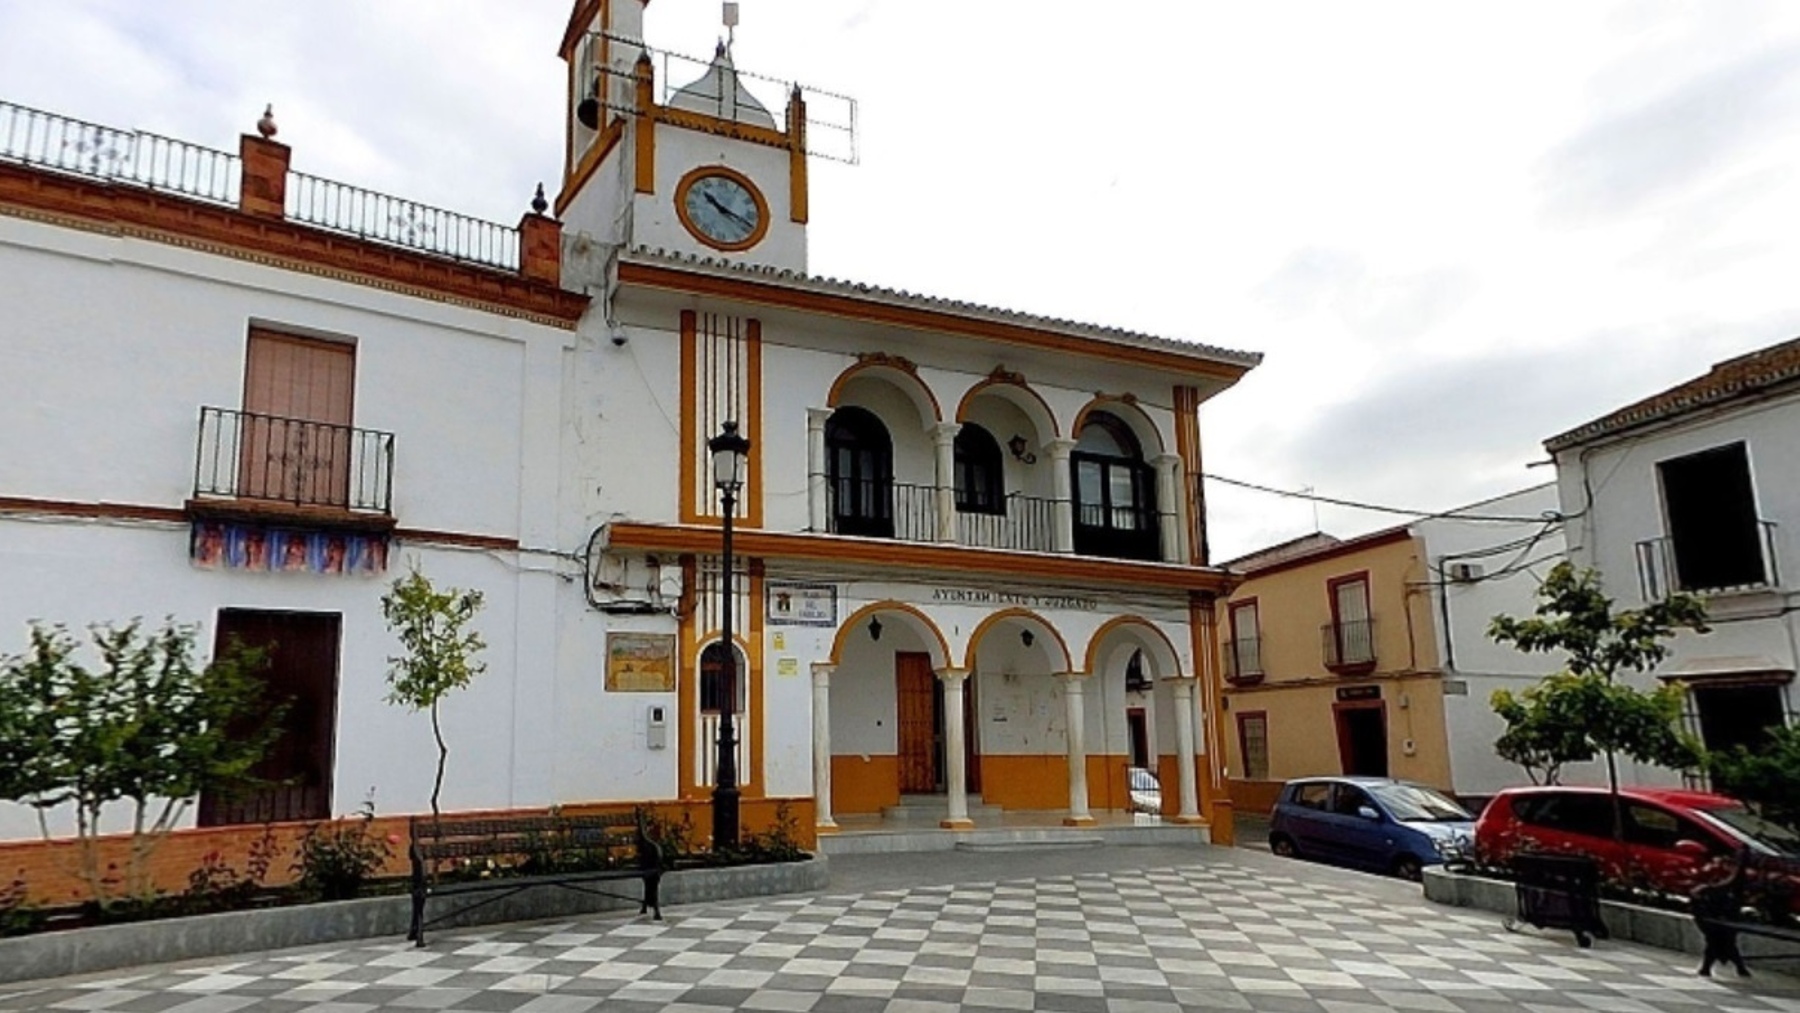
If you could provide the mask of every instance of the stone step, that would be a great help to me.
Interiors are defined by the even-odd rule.
[[[899,805],[883,808],[882,815],[885,820],[935,825],[947,815],[948,799],[941,795],[903,795]],[[990,821],[998,822],[1003,812],[1002,807],[985,804],[971,797],[968,802],[968,810],[971,819],[977,822]]]
[[[819,852],[828,855],[949,851],[1041,850],[1045,849],[1106,846],[1173,846],[1209,844],[1210,838],[1208,828],[1163,824],[1080,828],[1035,827],[1021,828],[982,828],[960,831],[914,829],[849,831],[819,836]]]

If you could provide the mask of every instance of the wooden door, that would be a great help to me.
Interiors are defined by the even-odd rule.
[[[215,651],[224,649],[232,640],[268,651],[263,700],[271,706],[286,704],[281,733],[251,775],[269,783],[264,787],[234,795],[202,794],[197,817],[200,826],[330,819],[341,620],[339,614],[223,610],[219,613]]]
[[[937,715],[940,698],[928,654],[900,652],[895,655],[898,708],[898,737],[900,792],[904,794],[937,792],[940,784],[937,766]]]
[[[247,350],[242,427],[239,434],[239,496],[315,505],[348,506],[353,400],[354,350],[352,345],[251,331]]]

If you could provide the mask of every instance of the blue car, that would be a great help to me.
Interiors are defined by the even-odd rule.
[[[1467,852],[1473,833],[1474,816],[1453,800],[1430,788],[1386,778],[1360,777],[1322,777],[1293,780],[1284,785],[1273,811],[1269,836],[1270,849],[1277,855],[1306,858],[1419,880],[1423,867]]]

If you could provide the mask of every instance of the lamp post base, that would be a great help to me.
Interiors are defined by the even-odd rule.
[[[712,797],[713,823],[713,840],[715,850],[736,849],[740,838],[739,818],[740,814],[740,790],[734,786],[715,788]]]

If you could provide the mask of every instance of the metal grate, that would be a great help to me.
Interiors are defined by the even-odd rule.
[[[224,497],[326,507],[391,515],[394,435],[389,433],[212,407],[201,408],[194,489],[195,497]]]

